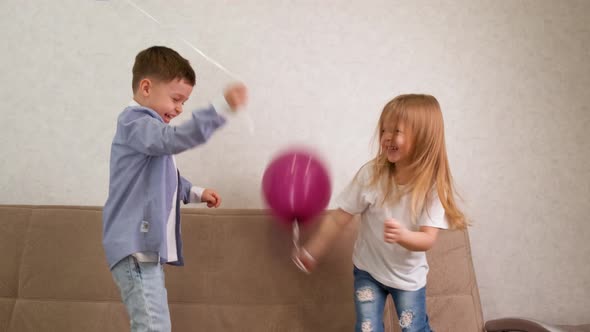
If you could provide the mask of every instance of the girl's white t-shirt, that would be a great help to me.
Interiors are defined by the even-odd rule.
[[[404,194],[398,203],[389,206],[382,204],[383,197],[377,188],[369,187],[372,175],[372,163],[368,163],[362,167],[357,175],[338,197],[336,201],[337,206],[348,213],[361,215],[360,226],[353,253],[353,262],[356,267],[369,273],[374,279],[387,286],[401,290],[414,291],[423,288],[426,284],[426,279],[429,268],[425,252],[410,251],[396,243],[391,244],[384,241],[384,223],[386,219],[394,218],[409,230],[418,232],[420,225],[445,229],[449,228],[444,209],[435,189],[431,201],[426,203],[424,211],[417,219],[416,224],[412,223],[410,210],[411,194]]]

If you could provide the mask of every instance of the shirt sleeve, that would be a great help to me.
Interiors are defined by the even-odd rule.
[[[368,186],[371,179],[371,165],[367,164],[361,168],[353,179],[337,198],[336,203],[337,207],[351,214],[359,214],[363,212],[372,204],[374,204],[375,196],[372,190]]]
[[[203,188],[196,186],[192,186],[190,190],[189,199],[189,203],[201,203],[201,199],[205,188]]]
[[[192,185],[192,183],[184,177],[180,176],[180,191],[181,197],[178,198],[185,204],[192,203],[201,203],[201,198],[205,188],[200,188],[202,187]]]
[[[190,202],[191,195],[190,192],[192,187],[192,183],[188,180],[182,176],[179,176],[179,193],[180,197],[177,198],[185,204],[191,203]]]
[[[443,229],[448,229],[449,227],[448,221],[445,212],[444,208],[437,194],[435,189],[433,194],[427,207],[424,211],[420,217],[418,221],[418,226],[426,226],[438,228]]]
[[[189,120],[177,126],[170,126],[155,118],[149,115],[147,110],[143,109],[131,110],[119,119],[118,128],[120,132],[123,143],[135,150],[146,155],[156,156],[177,154],[201,144],[207,142],[214,132],[225,123],[225,118],[217,113],[213,105],[208,108],[192,112],[191,117]]]

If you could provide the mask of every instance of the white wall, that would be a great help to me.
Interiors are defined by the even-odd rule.
[[[177,156],[180,170],[193,182],[220,190],[226,208],[261,208],[260,181],[263,169],[275,152],[290,143],[306,143],[320,150],[330,164],[336,193],[340,191],[370,155],[370,140],[382,105],[397,94],[419,91],[436,95],[443,107],[451,165],[468,213],[474,221],[471,233],[475,265],[486,319],[516,314],[557,323],[580,323],[590,321],[590,244],[589,204],[590,190],[590,145],[586,135],[590,123],[589,94],[585,92],[590,86],[590,1],[575,1],[351,1],[136,1],[164,25],[159,26],[126,1],[31,1],[3,0],[0,4],[0,112],[0,187],[0,204],[39,204],[102,205],[107,195],[109,147],[117,115],[131,98],[131,68],[136,52],[154,44],[172,46],[192,62],[199,78],[188,108],[204,105],[232,79],[179,40],[182,36],[243,79],[251,89],[251,102],[247,111],[256,124],[252,135],[244,118],[235,119],[207,145]]]

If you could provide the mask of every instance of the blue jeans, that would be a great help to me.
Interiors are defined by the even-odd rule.
[[[134,256],[128,256],[116,264],[111,271],[114,279],[121,293],[122,299],[125,305],[130,318],[131,328],[131,332],[167,332],[171,331],[171,327],[164,273],[163,267],[160,263],[152,262],[138,262]]]
[[[387,294],[391,294],[393,301],[395,305],[402,332],[432,332],[428,322],[428,317],[426,311],[426,304],[425,287],[416,291],[404,291],[386,286],[377,281],[368,273],[354,266],[354,299],[357,318],[355,328],[356,332],[384,332],[383,313]]]

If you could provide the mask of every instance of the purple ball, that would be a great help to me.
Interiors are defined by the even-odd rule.
[[[284,151],[272,160],[265,170],[262,181],[263,196],[273,215],[281,221],[290,225],[295,220],[302,224],[309,222],[326,208],[329,202],[331,194],[331,182],[327,169],[319,158],[310,149],[302,148],[292,148]]]

